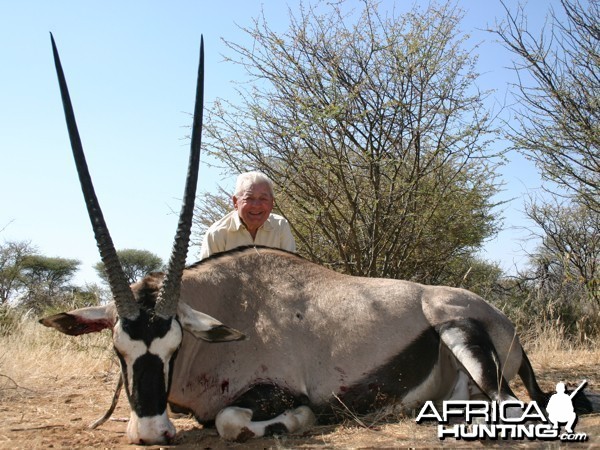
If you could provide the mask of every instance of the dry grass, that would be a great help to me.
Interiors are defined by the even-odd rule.
[[[95,430],[88,429],[88,424],[101,416],[109,405],[119,372],[112,350],[108,333],[72,338],[44,328],[36,323],[25,320],[12,335],[0,337],[0,448],[117,448],[127,446],[125,432],[129,408],[123,395],[111,420]],[[190,417],[173,417],[178,431],[175,444],[185,448],[256,448],[384,448],[413,447],[424,448],[443,447],[506,446],[501,443],[489,444],[437,439],[435,425],[417,425],[411,417],[375,417],[362,419],[367,428],[350,418],[346,423],[335,426],[316,426],[303,435],[255,440],[245,444],[228,444],[219,439],[214,429],[203,429]],[[526,344],[540,383],[545,390],[551,391],[557,381],[563,380],[573,385],[585,378],[589,381],[588,389],[597,390],[600,351],[591,347],[581,348],[566,344],[551,331],[547,330]],[[580,417],[577,432],[586,432],[590,438],[584,448],[600,445],[600,415]],[[515,382],[514,388],[523,400],[527,399],[522,387]],[[528,448],[541,446],[535,442],[519,445]],[[559,448],[558,444],[547,443],[542,446]]]

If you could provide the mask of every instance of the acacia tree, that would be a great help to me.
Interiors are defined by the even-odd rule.
[[[527,215],[536,224],[540,231],[538,235],[541,243],[534,258],[535,264],[540,285],[547,285],[548,292],[557,294],[568,285],[577,285],[581,295],[564,297],[572,304],[574,298],[580,298],[582,303],[589,302],[596,310],[600,309],[600,214],[580,204],[574,203],[565,204],[556,202],[532,203],[527,206]]]
[[[26,286],[44,285],[50,294],[55,292],[72,279],[81,263],[77,260],[57,257],[50,257],[39,255],[29,255],[24,260],[22,264],[22,277]]]
[[[161,258],[150,251],[134,249],[121,249],[116,252],[128,282],[132,284],[151,272],[157,271],[162,269],[164,264]],[[94,267],[99,277],[108,283],[104,263],[100,261]]]
[[[574,337],[582,342],[591,336],[597,336],[600,330],[600,214],[580,203],[555,200],[542,202],[531,200],[525,205],[527,214],[537,227],[532,230],[533,236],[539,240],[539,244],[529,256],[529,265],[513,280],[512,295],[504,297],[509,303],[503,305],[520,324],[526,328],[534,321],[544,324],[557,324],[568,339]]]
[[[28,241],[8,241],[0,245],[0,306],[6,304],[17,296],[23,286],[22,272],[23,264],[27,257],[36,254],[37,250]]]
[[[508,136],[516,149],[535,162],[544,178],[553,182],[597,212],[600,212],[600,23],[600,0],[589,0],[583,4],[578,0],[561,0],[562,14],[551,9],[548,24],[536,35],[528,27],[522,7],[512,13],[505,5],[506,19],[495,30],[501,41],[517,58],[514,67],[519,76],[516,98],[518,107],[514,111],[514,124],[507,124]]]
[[[462,48],[466,38],[458,30],[461,13],[449,4],[433,5],[423,11],[416,8],[402,17],[380,14],[377,2],[365,0],[360,11],[344,12],[346,2],[302,8],[298,18],[291,13],[289,29],[283,34],[270,28],[264,16],[251,27],[243,30],[251,37],[251,47],[225,42],[234,55],[228,60],[244,66],[251,80],[250,89],[239,90],[239,103],[217,101],[209,113],[205,124],[206,148],[235,172],[257,168],[271,177],[275,183],[279,211],[290,221],[301,253],[313,260],[357,275],[410,278],[434,283],[442,277],[452,259],[468,256],[496,231],[497,222],[492,212],[491,198],[497,189],[489,145],[494,136],[492,118],[483,105],[486,94],[476,90],[473,52]]]
[[[38,313],[53,305],[63,302],[65,298],[75,288],[70,284],[81,262],[77,260],[57,257],[49,257],[35,254],[29,255],[22,262],[20,277],[24,287],[24,293],[19,302],[20,306],[30,309],[35,312]]]

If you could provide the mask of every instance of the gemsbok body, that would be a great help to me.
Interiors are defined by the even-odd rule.
[[[203,424],[215,424],[222,438],[239,441],[275,433],[294,433],[316,422],[327,423],[339,420],[347,410],[360,415],[391,407],[413,409],[430,400],[485,398],[493,402],[517,399],[507,383],[518,374],[532,399],[544,405],[548,397],[540,388],[511,322],[501,311],[467,290],[395,280],[354,277],[335,272],[290,253],[270,248],[246,247],[219,254],[184,269],[198,173],[202,116],[203,55],[201,51],[188,176],[183,205],[173,251],[166,274],[155,273],[130,286],[126,282],[96,198],[88,172],[58,54],[53,40],[53,49],[72,146],[86,202],[115,303],[58,314],[40,321],[72,336],[111,328],[131,411],[127,433],[131,443],[154,444],[169,442],[177,433],[167,415],[167,404],[192,413]],[[590,408],[586,398],[580,394],[579,403],[584,408]]]

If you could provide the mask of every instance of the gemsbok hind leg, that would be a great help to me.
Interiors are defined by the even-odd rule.
[[[441,339],[464,368],[481,392],[485,394],[490,400],[499,402],[511,400],[518,400],[510,388],[502,372],[502,363],[491,339],[481,322],[470,319],[466,319],[447,322],[437,327]]]
[[[239,442],[243,442],[251,438],[277,434],[284,434],[295,433],[312,425],[315,421],[315,417],[311,409],[301,400],[288,391],[274,385],[262,384],[252,387],[236,400],[232,405],[221,410],[216,417],[215,424],[220,436],[224,439]]]

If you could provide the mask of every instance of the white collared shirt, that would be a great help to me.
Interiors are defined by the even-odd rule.
[[[279,215],[271,213],[268,219],[257,231],[256,238],[253,238],[240,219],[238,213],[234,210],[221,219],[210,226],[205,234],[202,245],[200,255],[200,259],[204,259],[213,254],[233,249],[241,246],[252,245],[258,245],[272,247],[294,252],[296,251],[295,242],[289,224],[286,219]]]

